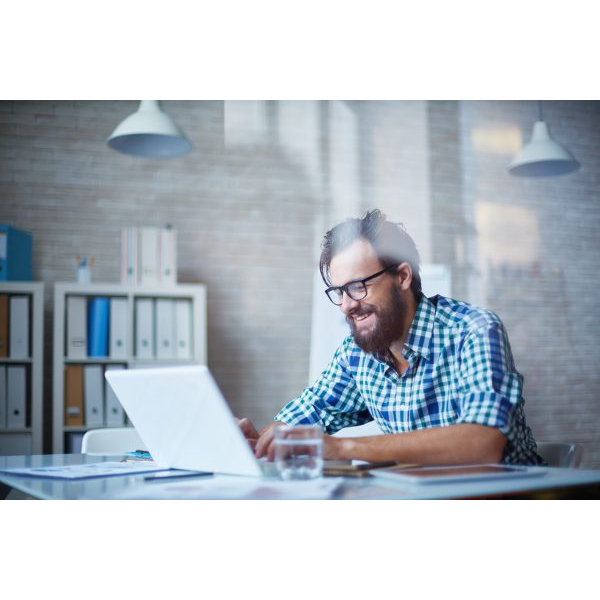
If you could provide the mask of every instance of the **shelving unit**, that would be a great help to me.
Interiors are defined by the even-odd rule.
[[[83,425],[65,425],[65,368],[70,365],[97,365],[104,366],[121,365],[125,368],[137,368],[197,364],[206,364],[206,287],[202,284],[183,284],[167,287],[145,287],[132,285],[56,283],[54,288],[53,381],[53,437],[52,444],[54,453],[62,453],[68,451],[68,436],[74,435],[81,436],[91,426]],[[71,358],[67,355],[68,302],[71,297],[85,298],[87,302],[93,297],[102,297],[125,300],[126,326],[125,347],[121,357],[115,358],[110,356]],[[169,300],[177,302],[186,301],[190,303],[189,350],[186,358],[156,358],[156,344],[153,357],[143,358],[139,357],[136,342],[138,324],[138,300],[152,300],[152,319],[153,327],[156,331],[156,301]],[[106,425],[93,425],[93,428]]]
[[[0,356],[0,366],[6,374],[4,383],[7,387],[7,375],[9,367],[25,367],[25,427],[9,427],[0,422],[0,455],[31,454],[41,454],[43,450],[43,320],[44,283],[36,282],[0,282],[0,295],[5,295],[9,298],[16,296],[24,296],[28,298],[28,349],[27,356],[21,357]],[[7,412],[9,407],[8,389],[5,388],[7,404]],[[9,330],[9,336],[15,334]]]

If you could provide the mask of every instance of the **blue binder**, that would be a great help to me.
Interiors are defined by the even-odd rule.
[[[32,237],[30,233],[17,229],[6,224],[0,224],[0,280],[5,281],[31,281],[32,277]]]
[[[88,302],[88,346],[87,353],[89,357],[104,357],[108,356],[109,309],[109,298],[105,297],[93,297]]]

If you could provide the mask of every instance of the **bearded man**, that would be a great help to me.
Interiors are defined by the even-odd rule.
[[[499,317],[491,311],[441,296],[425,297],[421,290],[418,252],[414,242],[401,225],[389,222],[379,210],[373,210],[360,219],[348,219],[327,232],[323,241],[320,268],[328,297],[346,315],[351,331],[316,382],[284,407],[275,417],[275,421],[258,433],[248,418],[240,421],[242,430],[255,449],[256,458],[266,456],[273,461],[275,428],[282,425],[319,424],[326,434],[375,420],[385,435],[362,437],[324,437],[324,459],[335,460],[394,461],[427,465],[482,463],[544,464],[536,452],[536,444],[524,416],[523,377],[516,371],[507,335]]]

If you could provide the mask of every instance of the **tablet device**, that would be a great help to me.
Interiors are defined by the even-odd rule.
[[[429,484],[483,480],[497,480],[502,479],[540,476],[546,474],[546,469],[538,467],[531,467],[516,465],[485,464],[481,465],[441,466],[418,467],[414,468],[393,467],[371,471],[372,476],[413,484]]]

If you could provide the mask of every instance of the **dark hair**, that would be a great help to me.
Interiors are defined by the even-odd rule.
[[[361,238],[369,242],[373,248],[383,268],[397,263],[408,262],[412,269],[412,277],[411,290],[417,300],[422,294],[419,268],[420,262],[419,253],[413,240],[405,230],[403,224],[390,222],[380,210],[376,209],[366,213],[362,219],[356,218],[350,218],[337,225],[326,233],[321,245],[322,249],[319,266],[322,278],[327,285],[331,285],[329,274],[330,263],[334,256]]]

